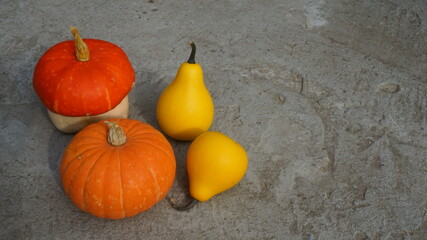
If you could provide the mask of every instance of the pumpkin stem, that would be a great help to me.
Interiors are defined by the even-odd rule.
[[[78,61],[88,61],[90,58],[88,47],[81,37],[77,28],[71,25],[70,30],[73,35],[75,44],[76,56],[76,57]]]
[[[168,201],[172,207],[176,210],[181,211],[187,211],[194,207],[198,202],[199,201],[191,197],[191,201],[185,205],[181,206],[177,206],[175,203],[175,199],[173,198],[169,198]]]
[[[108,137],[107,139],[109,144],[116,147],[124,144],[125,142],[126,144],[126,136],[123,130],[117,123],[117,122],[104,121],[107,125],[109,129],[108,133]]]
[[[194,41],[193,43],[192,41],[187,44],[190,45],[192,48],[192,50],[189,58],[187,62],[188,63],[193,64],[197,63],[195,61],[196,47],[194,43]]]

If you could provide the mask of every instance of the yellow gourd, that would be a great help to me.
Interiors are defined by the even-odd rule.
[[[194,43],[190,42],[192,49],[190,56],[187,62],[183,63],[180,67],[173,82],[166,88],[159,98],[157,105],[157,120],[161,129],[169,136],[177,140],[189,141],[194,139],[202,133],[207,131],[210,127],[212,123],[214,114],[214,106],[210,94],[205,85],[203,77],[203,72],[201,67],[195,60],[196,47]]]
[[[193,201],[186,205],[181,207],[176,206],[172,200],[171,205],[178,210],[188,210],[199,201],[205,201],[220,193],[225,191],[236,185],[244,176],[248,166],[248,159],[245,149],[239,144],[229,137],[219,132],[212,131],[208,131],[197,137],[190,145],[187,155],[187,168],[190,184],[190,194],[193,199]]]

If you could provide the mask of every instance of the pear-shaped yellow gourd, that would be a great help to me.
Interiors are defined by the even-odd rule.
[[[210,127],[212,123],[214,114],[214,107],[212,99],[209,92],[206,87],[204,81],[202,68],[195,60],[196,47],[194,43],[190,42],[192,49],[189,60],[181,65],[173,81],[164,91],[159,98],[157,105],[157,118],[160,128],[169,136],[177,140],[189,141],[194,139],[202,133],[207,131]]]
[[[242,146],[229,137],[219,132],[209,131],[200,135],[191,143],[187,155],[187,168],[190,184],[190,195],[195,199],[199,201],[205,201],[218,194],[229,189],[238,183],[244,176],[248,166],[248,160],[246,152]]]

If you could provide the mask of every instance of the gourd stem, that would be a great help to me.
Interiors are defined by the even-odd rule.
[[[126,136],[123,130],[116,122],[104,121],[107,124],[108,128],[107,140],[109,144],[116,147],[119,146],[124,145],[122,144],[126,143]]]
[[[71,25],[70,30],[73,35],[75,44],[76,57],[78,61],[88,61],[90,58],[89,50],[88,47],[81,37],[77,28]]]
[[[175,210],[182,211],[187,211],[194,207],[199,201],[198,200],[191,197],[191,198],[190,202],[185,205],[181,206],[177,206],[173,198],[169,198],[168,200],[170,204]]]
[[[192,47],[192,50],[189,58],[187,62],[188,63],[193,64],[197,63],[195,61],[196,47],[194,43],[195,42],[191,42],[187,43]]]

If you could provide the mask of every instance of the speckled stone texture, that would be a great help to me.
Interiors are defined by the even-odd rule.
[[[362,1],[319,0],[179,1],[146,0],[142,1],[47,1],[10,1],[0,0],[0,239],[295,239],[314,240],[353,239],[390,240],[394,239],[421,240],[427,237],[427,3],[423,0],[400,1],[396,0]],[[180,64],[187,60],[190,50],[187,42],[194,41],[198,48],[196,59],[204,69],[205,82],[215,102],[215,118],[211,129],[225,133],[246,147],[249,158],[249,167],[243,180],[233,188],[185,212],[174,211],[165,199],[151,209],[135,217],[118,221],[99,219],[82,212],[71,203],[61,188],[58,170],[61,154],[73,135],[62,134],[53,127],[44,108],[32,88],[32,76],[36,62],[47,49],[56,43],[73,38],[68,30],[71,25],[78,27],[83,38],[97,38],[118,44],[128,55],[136,72],[136,83],[130,95],[130,118],[141,120],[158,128],[155,113],[157,97],[173,79]],[[188,186],[185,165],[185,156],[190,143],[171,140],[177,159],[177,177],[168,195],[180,202],[188,201]]]

